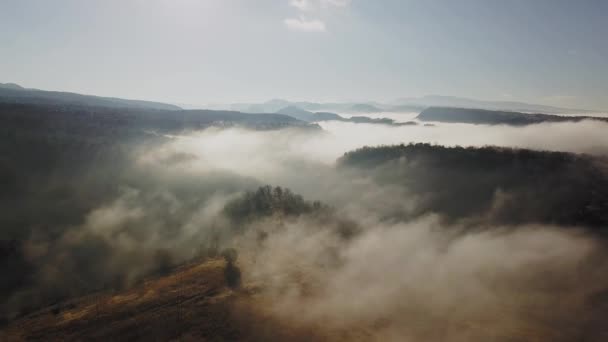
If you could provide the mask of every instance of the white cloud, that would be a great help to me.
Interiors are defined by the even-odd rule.
[[[350,6],[351,0],[289,0],[289,5],[296,8],[300,12],[306,12],[310,14],[312,13],[318,15],[325,10],[334,8]],[[319,19],[307,19],[302,16],[298,18],[288,18],[284,20],[285,25],[291,30],[307,32],[322,32],[326,31],[325,22]]]
[[[298,18],[288,18],[284,20],[284,23],[288,29],[296,31],[307,32],[322,32],[326,31],[325,23],[323,21],[316,19],[307,19],[302,16]]]
[[[310,0],[290,0],[289,4],[294,7],[301,11],[309,11],[313,9],[314,7],[313,2]]]
[[[324,6],[345,7],[351,4],[351,0],[321,0],[320,2],[322,6]]]
[[[321,8],[340,7],[345,7],[351,4],[351,0],[290,0],[289,4],[294,7],[301,11],[312,11],[317,10]]]

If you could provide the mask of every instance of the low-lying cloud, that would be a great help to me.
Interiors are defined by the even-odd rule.
[[[244,284],[259,284],[261,308],[287,323],[344,332],[349,340],[386,340],[403,341],[440,340],[461,341],[503,339],[523,333],[539,340],[577,340],[585,331],[592,335],[601,312],[589,306],[608,286],[602,240],[587,234],[584,227],[559,227],[547,224],[491,225],[465,226],[458,222],[449,224],[431,212],[412,218],[402,214],[412,212],[422,200],[405,187],[375,181],[369,174],[337,167],[336,160],[346,152],[364,146],[418,142],[470,146],[494,145],[601,154],[608,152],[607,124],[595,122],[555,123],[515,127],[453,124],[398,126],[336,122],[321,122],[324,132],[293,129],[267,131],[211,128],[180,136],[165,137],[161,142],[133,147],[128,162],[115,172],[118,190],[82,216],[81,222],[51,230],[36,228],[24,244],[24,254],[35,267],[30,285],[15,292],[1,309],[13,313],[60,298],[80,295],[94,289],[131,286],[144,276],[205,254],[206,249],[232,246],[239,250]],[[227,203],[244,192],[265,184],[287,187],[309,200],[320,200],[331,206],[327,219],[308,214],[290,218],[277,215],[236,225],[222,211]]]
[[[353,240],[345,242],[328,237],[326,232],[309,227],[305,221],[292,224],[279,233],[271,236],[257,252],[255,263],[245,265],[250,281],[268,284],[264,293],[271,311],[291,324],[306,324],[330,331],[344,333],[351,340],[419,341],[424,340],[477,341],[514,337],[525,331],[528,339],[551,340],[576,340],[581,334],[580,328],[591,316],[589,299],[604,287],[607,279],[595,272],[606,267],[605,263],[597,263],[594,258],[600,249],[597,242],[576,231],[565,231],[555,227],[536,225],[493,229],[460,234],[457,226],[447,230],[432,216],[412,222],[395,225],[368,222],[363,233]]]

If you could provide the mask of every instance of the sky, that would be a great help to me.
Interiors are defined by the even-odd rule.
[[[608,104],[608,1],[592,0],[301,0],[0,0],[0,82],[14,82],[26,87],[187,104],[258,102],[275,98],[316,101],[393,101],[400,98],[437,94],[488,100],[520,101],[573,108],[607,110]]]

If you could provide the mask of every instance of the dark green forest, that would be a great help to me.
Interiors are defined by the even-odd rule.
[[[459,147],[448,147],[426,144],[373,147],[365,147],[345,154],[339,161],[340,167],[357,169],[382,184],[390,184],[403,187],[414,194],[423,198],[418,204],[415,215],[437,212],[449,221],[468,221],[501,224],[541,223],[568,226],[589,226],[603,232],[608,223],[608,161],[604,158],[560,152],[538,151],[497,147],[469,148]]]

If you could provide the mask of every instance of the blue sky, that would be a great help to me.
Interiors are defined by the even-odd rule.
[[[90,0],[0,0],[0,82],[16,82],[28,87],[195,104],[230,102],[261,101],[273,98],[322,101],[367,100],[389,101],[397,98],[433,94],[461,96],[481,99],[522,101],[577,108],[608,109],[608,1],[598,0],[423,0]]]

